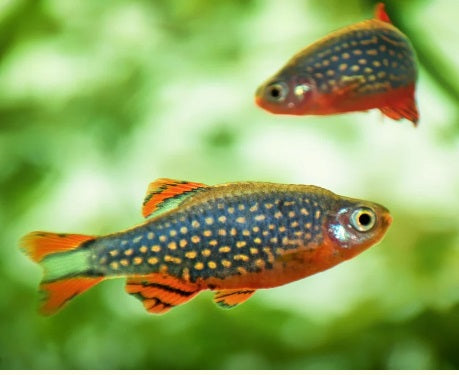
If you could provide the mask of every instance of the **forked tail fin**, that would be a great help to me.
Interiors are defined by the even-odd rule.
[[[45,232],[32,232],[23,237],[20,241],[20,247],[25,251],[28,256],[43,267],[44,271],[44,275],[39,289],[44,293],[43,303],[40,309],[42,313],[48,315],[54,313],[72,298],[88,289],[104,279],[102,276],[93,275],[91,271],[90,258],[91,252],[90,247],[95,237],[91,236],[75,234],[60,234]]]

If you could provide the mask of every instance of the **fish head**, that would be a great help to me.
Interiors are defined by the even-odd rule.
[[[290,71],[290,69],[284,69],[269,79],[257,88],[255,96],[255,101],[258,106],[272,113],[279,114],[289,114],[298,115],[306,113],[314,108],[317,96],[317,86],[316,82],[311,76]]]
[[[324,236],[332,252],[332,256],[340,259],[340,261],[352,258],[381,240],[392,222],[392,218],[388,210],[384,207],[376,203],[365,201],[349,199],[338,200],[336,205],[329,211],[324,224]]]

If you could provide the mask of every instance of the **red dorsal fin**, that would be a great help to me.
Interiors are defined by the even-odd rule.
[[[385,4],[381,2],[377,4],[375,10],[375,18],[388,23],[392,23],[385,9]]]
[[[142,213],[145,218],[152,218],[161,214],[178,206],[186,199],[198,192],[208,187],[207,185],[200,183],[163,178],[156,180],[149,185],[143,205]]]
[[[165,274],[156,273],[147,276],[131,277],[127,279],[126,291],[141,300],[146,310],[152,313],[163,313],[176,306],[185,303],[194,297],[200,290],[198,286],[175,277]]]
[[[249,289],[230,289],[226,290],[221,290],[217,291],[214,297],[214,301],[220,306],[226,308],[230,308],[235,307],[240,304],[244,302],[254,294],[255,290]]]

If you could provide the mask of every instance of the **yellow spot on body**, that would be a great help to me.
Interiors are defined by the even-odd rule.
[[[191,237],[191,241],[194,243],[199,243],[200,241],[200,237],[196,235],[195,235]]]
[[[114,262],[114,261],[110,263],[110,268],[114,270],[116,270],[120,267],[119,266],[118,262]]]
[[[155,252],[159,252],[161,249],[162,248],[158,245],[153,245],[151,248],[152,251]]]
[[[336,80],[332,79],[331,78],[328,82],[330,86],[334,86],[336,82]]]
[[[391,67],[397,67],[398,65],[399,64],[395,61],[394,60],[391,64]]]
[[[154,238],[154,233],[153,232],[149,232],[147,235],[147,237],[150,241],[151,240]]]
[[[165,261],[167,262],[171,262],[176,264],[180,264],[181,263],[181,259],[177,257],[174,257],[169,255],[165,255],[164,258]]]
[[[158,258],[154,257],[149,257],[151,258],[148,258],[147,262],[152,265],[157,264],[158,262]]]
[[[243,267],[237,267],[237,271],[242,275],[247,274],[247,270]]]
[[[238,207],[239,210],[244,210],[245,209],[245,205],[243,204],[239,204]]]
[[[136,265],[138,265],[142,263],[143,259],[140,257],[135,257],[133,260],[133,264]]]
[[[353,54],[356,55],[361,55],[362,53],[363,52],[359,49],[355,49],[357,50],[353,50]]]
[[[320,62],[316,62],[314,65],[314,67],[318,68],[322,67],[321,66]]]
[[[306,233],[305,235],[305,239],[308,240],[310,240],[312,237],[310,233]]]
[[[146,253],[148,249],[146,245],[145,247],[144,245],[140,247],[139,251],[142,253]]]
[[[166,273],[168,269],[168,266],[164,264],[163,264],[159,267],[159,271],[162,273]]]
[[[126,245],[127,243],[128,245],[128,241],[126,240],[122,240],[121,243],[122,246]]]
[[[250,253],[254,255],[258,253],[258,249],[253,247],[250,248]]]
[[[198,270],[202,270],[204,268],[204,264],[201,262],[197,262],[194,266],[195,269]]]
[[[160,234],[159,239],[161,242],[165,242],[167,238],[166,237],[165,235],[161,235]]]
[[[225,223],[227,219],[226,216],[220,216],[218,219],[219,222],[224,223]]]
[[[141,241],[143,237],[144,236],[138,236],[133,239],[133,243],[137,243]]]
[[[230,207],[227,209],[228,213],[233,214],[234,214],[235,210],[234,207]]]
[[[268,262],[273,263],[274,261],[274,257],[271,251],[271,248],[269,247],[263,247],[263,252],[265,252],[267,254],[268,258]]]
[[[376,60],[371,63],[376,67],[380,67],[381,66],[381,62]]]
[[[122,259],[121,258],[120,263],[122,266],[127,266],[129,265],[129,261],[126,259]]]
[[[199,222],[197,220],[193,220],[192,223],[192,227],[195,228],[199,228],[200,226]]]
[[[382,71],[379,71],[377,74],[378,78],[384,78],[386,76],[386,72]]]
[[[330,61],[325,59],[322,61],[322,65],[325,67],[330,65]]]
[[[113,250],[109,251],[109,254],[113,257],[117,255],[118,255],[119,251],[117,250]]]
[[[236,243],[236,247],[239,248],[245,247],[247,243],[245,242],[247,241],[237,241]]]
[[[365,67],[364,70],[365,73],[372,73],[373,71],[373,69],[369,67]]]
[[[177,248],[177,246],[176,242],[171,242],[168,244],[168,248],[171,250],[176,250]]]
[[[231,228],[230,233],[231,236],[235,236],[237,234],[237,230],[235,228]]]
[[[308,229],[310,229],[312,226],[313,225],[309,222],[305,224],[305,228]]]
[[[218,241],[214,239],[212,240],[210,240],[209,243],[210,246],[216,246],[218,245]]]
[[[233,259],[236,260],[241,260],[245,262],[249,261],[249,257],[247,255],[241,254],[237,254],[233,256]]]
[[[309,215],[309,213],[307,209],[305,208],[301,208],[300,212],[304,215],[307,216]]]
[[[252,227],[252,231],[255,233],[259,232],[260,230],[261,229],[257,226],[253,226],[255,227]]]
[[[315,218],[318,219],[319,219],[319,218],[321,215],[321,211],[320,210],[316,210],[315,214]]]
[[[239,217],[236,219],[236,223],[237,222],[242,224],[246,222],[246,219],[243,217]]]
[[[189,259],[193,259],[196,258],[197,254],[197,252],[195,251],[190,251],[185,253],[185,257]]]
[[[388,66],[389,64],[389,60],[386,58],[385,57],[382,61],[384,66]]]
[[[265,218],[265,215],[262,214],[260,215],[255,216],[255,220],[257,221],[261,221],[265,220],[266,216]]]
[[[211,225],[214,223],[214,219],[211,217],[207,217],[205,220],[206,224]]]
[[[299,225],[298,221],[295,221],[291,223],[291,227],[295,228],[296,227],[300,226]]]
[[[210,230],[205,230],[204,229],[203,234],[205,237],[209,237],[212,236],[212,231]]]
[[[207,264],[210,269],[215,269],[217,266],[217,264],[213,261],[209,261]]]
[[[317,72],[313,75],[317,78],[320,79],[324,77],[322,73],[318,72]]]
[[[270,242],[274,244],[278,242],[278,241],[277,237],[272,237],[270,240]]]
[[[366,54],[373,56],[377,55],[378,51],[375,49],[368,49],[367,51],[366,49]]]
[[[169,234],[171,235],[169,236],[176,236],[177,232],[176,230],[170,230]]]
[[[333,76],[335,73],[335,71],[331,69],[329,70],[327,70],[326,74],[329,76]]]
[[[284,226],[280,226],[278,230],[280,231],[278,232],[282,232],[281,233],[286,231],[288,229]]]
[[[331,58],[331,60],[334,62],[336,62],[340,59],[335,55],[334,54]]]
[[[386,45],[382,44],[379,46],[380,51],[384,52],[384,51],[388,50],[387,49]]]
[[[362,65],[363,65],[367,64],[367,60],[362,58],[358,60],[358,63]]]
[[[268,227],[270,230],[274,230],[275,229],[275,225],[273,224],[269,224]]]
[[[348,66],[347,64],[343,63],[339,65],[339,70],[342,71],[346,70]]]
[[[184,267],[182,273],[182,277],[185,281],[189,281],[190,280],[190,276],[189,269],[186,267]]]
[[[368,78],[369,81],[375,81],[376,80],[376,76],[372,74],[373,75],[369,75]]]
[[[179,243],[180,247],[182,248],[186,247],[187,243],[187,240],[185,239],[181,239]]]
[[[222,203],[218,203],[217,206],[217,208],[221,210],[222,209],[226,206]]]
[[[291,206],[295,204],[295,201],[286,201],[285,203],[284,201],[284,206]]]
[[[265,261],[262,259],[259,259],[255,260],[255,265],[259,268],[264,268],[265,264]]]
[[[245,236],[250,236],[251,232],[249,230],[245,229],[242,231],[242,234]]]
[[[294,211],[290,211],[288,215],[291,219],[292,218],[296,216],[296,212]]]
[[[187,227],[182,227],[181,226],[180,231],[182,234],[186,234],[188,231]]]
[[[265,203],[264,205],[266,209],[269,209],[273,207],[274,205],[271,203]]]
[[[211,251],[210,249],[205,249],[201,251],[201,254],[204,256],[210,256],[212,252]]]
[[[355,72],[359,70],[361,68],[357,65],[353,65],[350,69]]]
[[[262,232],[262,235],[266,237],[267,236],[269,236],[269,232],[270,231],[266,230]]]
[[[285,252],[284,249],[280,248],[276,248],[276,254],[281,255]]]
[[[287,238],[286,236],[282,238],[282,243],[284,246],[288,245],[290,241],[289,242],[288,236]]]
[[[219,252],[224,253],[230,252],[231,250],[232,249],[228,246],[223,246],[219,248]]]
[[[257,211],[258,207],[258,203],[255,203],[254,205],[249,208],[250,213],[251,212],[253,212]]]
[[[227,260],[223,260],[221,261],[222,265],[226,268],[229,268],[231,265],[231,261]]]
[[[227,233],[225,229],[220,229],[219,228],[218,233],[220,236],[225,236]]]
[[[277,211],[274,215],[275,218],[278,219],[282,217],[283,216],[281,212],[279,211]]]
[[[124,254],[127,256],[131,256],[133,253],[134,252],[133,249],[128,249],[124,251]]]
[[[303,234],[303,232],[301,231],[295,231],[294,234],[296,237],[301,237]]]

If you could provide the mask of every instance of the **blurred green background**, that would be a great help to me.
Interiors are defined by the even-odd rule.
[[[4,0],[0,2],[0,244],[0,368],[5,369],[373,369],[459,369],[459,50],[457,24],[458,3],[454,0],[387,1],[387,9],[394,23],[410,37],[418,53],[420,68],[417,97],[422,119],[415,130],[408,121],[393,122],[376,111],[327,117],[300,117],[274,116],[255,107],[252,99],[256,87],[303,47],[332,30],[372,16],[375,2],[359,0],[270,0],[232,1],[188,0],[152,1]],[[201,293],[196,299],[161,316],[146,314],[140,302],[125,293],[123,279],[106,281],[77,298],[56,316],[44,317],[37,314],[40,268],[18,250],[18,238],[31,230],[101,234],[121,230],[141,222],[140,208],[148,182],[160,177],[185,179],[211,184],[242,180],[314,184],[344,195],[377,201],[391,209],[394,221],[383,242],[349,262],[315,276],[271,290],[262,290],[236,310],[222,310],[213,304],[210,292]]]

